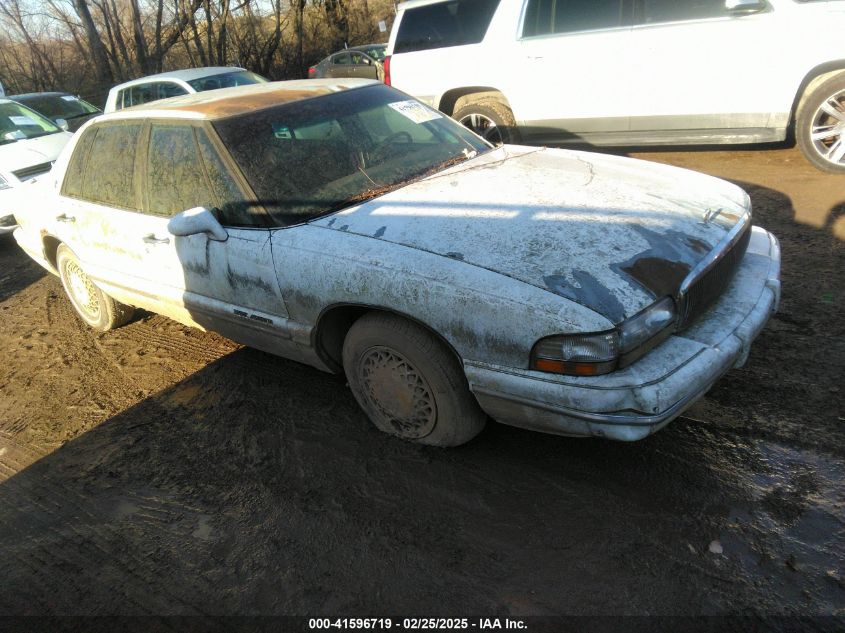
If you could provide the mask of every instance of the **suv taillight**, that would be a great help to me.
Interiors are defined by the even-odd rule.
[[[383,63],[384,79],[384,83],[389,86],[391,85],[390,68],[390,64],[391,56],[385,56]]]

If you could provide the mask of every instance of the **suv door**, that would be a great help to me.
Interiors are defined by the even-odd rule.
[[[629,125],[629,62],[632,4],[627,0],[526,0],[515,54],[511,56],[505,76],[509,78],[506,94],[521,126],[520,131],[525,138],[543,138],[563,130],[573,135],[596,132],[617,132],[627,130]]]
[[[725,0],[638,0],[636,20],[628,53],[632,66],[632,89],[628,99],[632,131],[693,130],[731,129],[785,127],[794,92],[789,69],[798,59],[789,43],[795,36],[769,5],[761,12],[743,15],[725,9]],[[781,104],[779,115],[774,104]],[[779,116],[781,120],[770,120],[771,116]]]

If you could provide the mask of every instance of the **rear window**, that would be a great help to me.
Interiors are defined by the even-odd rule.
[[[401,22],[394,47],[394,53],[410,52],[479,43],[483,40],[500,0],[455,0],[406,10]]]
[[[267,83],[268,80],[258,74],[243,70],[209,76],[196,79],[188,82],[191,87],[198,92],[213,90],[232,87],[262,83]]]

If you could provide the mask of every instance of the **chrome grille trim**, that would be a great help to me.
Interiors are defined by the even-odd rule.
[[[745,253],[751,234],[751,210],[746,210],[736,223],[717,245],[690,272],[681,284],[676,300],[678,308],[678,318],[677,331],[686,327],[709,306],[728,284]]]

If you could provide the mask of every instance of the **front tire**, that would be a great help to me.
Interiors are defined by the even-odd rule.
[[[124,325],[133,317],[134,308],[114,300],[95,285],[83,270],[78,259],[68,246],[61,244],[58,248],[56,258],[57,267],[62,284],[67,295],[75,309],[84,322],[93,328],[100,331],[107,331]]]
[[[376,427],[387,433],[409,441],[436,446],[455,446],[471,441],[485,426],[486,416],[470,392],[465,376],[456,358],[446,346],[431,333],[417,324],[390,314],[369,313],[354,323],[347,334],[343,348],[343,366],[351,389],[357,401]]]
[[[795,129],[797,144],[807,160],[820,170],[840,174],[845,173],[845,72],[828,79],[804,96],[798,109]]]

